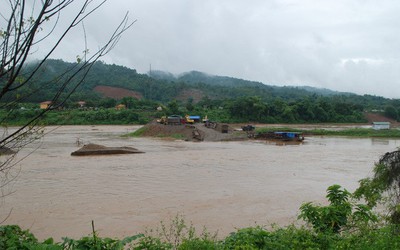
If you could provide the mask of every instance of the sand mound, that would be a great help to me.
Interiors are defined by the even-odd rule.
[[[119,154],[126,154],[141,153],[145,153],[143,152],[138,150],[138,149],[130,147],[107,147],[102,145],[94,144],[87,144],[78,150],[71,153],[72,156],[79,156],[94,155],[98,155]]]

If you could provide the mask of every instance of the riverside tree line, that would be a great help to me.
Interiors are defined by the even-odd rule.
[[[268,101],[264,101],[260,96],[254,96],[225,99],[211,99],[206,96],[196,103],[190,98],[185,101],[174,100],[164,103],[157,101],[145,99],[138,100],[132,97],[125,97],[119,100],[108,98],[97,98],[87,102],[85,107],[80,107],[74,102],[70,100],[61,108],[45,115],[41,119],[48,124],[143,124],[164,115],[178,114],[182,115],[191,114],[203,116],[207,115],[209,119],[218,122],[242,122],[279,123],[359,123],[366,122],[365,116],[368,106],[360,103],[351,102],[347,97],[337,96],[326,97],[315,95],[305,96],[292,101],[285,100],[280,97],[272,98]],[[38,103],[20,103],[10,107],[1,109],[0,114],[8,119],[1,121],[3,125],[16,125],[24,122],[41,112]],[[397,120],[399,112],[394,105],[387,105],[382,109],[375,111]],[[123,104],[124,108],[120,110],[115,109],[117,104]]]

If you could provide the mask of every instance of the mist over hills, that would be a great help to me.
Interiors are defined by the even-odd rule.
[[[241,86],[250,87],[254,87],[269,88],[270,90],[277,89],[275,90],[284,89],[292,89],[304,90],[308,92],[317,94],[325,96],[340,95],[356,95],[349,92],[341,92],[328,89],[324,88],[319,88],[308,86],[283,86],[283,87],[272,85],[265,84],[260,82],[247,80],[225,76],[211,75],[203,72],[195,71],[195,70],[175,75],[169,72],[159,70],[155,70],[148,73],[150,77],[161,80],[174,81],[179,81],[191,84],[202,83],[209,85],[212,85],[228,87],[237,87]]]

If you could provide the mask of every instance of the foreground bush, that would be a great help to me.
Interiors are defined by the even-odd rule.
[[[135,240],[143,236],[144,235],[138,235],[127,237],[122,240],[107,238],[98,238],[95,232],[91,237],[84,237],[78,240],[64,238],[62,243],[55,243],[52,237],[40,243],[35,236],[27,230],[22,230],[19,226],[13,225],[7,225],[5,226],[0,226],[0,249],[15,250],[29,250],[33,249],[42,250],[80,250],[109,250],[118,250],[123,249]]]
[[[295,228],[293,225],[286,228],[279,228],[273,231],[268,231],[260,227],[254,227],[241,229],[227,237],[223,242],[223,249],[321,249],[321,244],[316,236],[311,231],[301,228]]]
[[[224,239],[220,240],[203,233],[199,236],[196,236],[193,231],[193,227],[182,224],[185,228],[176,228],[171,231],[167,227],[168,233],[173,233],[173,235],[162,235],[158,236],[146,235],[137,235],[120,240],[107,238],[100,238],[95,235],[84,237],[78,240],[64,238],[63,242],[55,243],[51,238],[40,243],[28,230],[21,230],[18,226],[12,225],[0,226],[0,249],[25,250],[31,249],[56,250],[92,250],[109,249],[113,250],[128,249],[141,250],[178,249],[182,250],[219,249],[223,250],[234,249],[400,249],[400,241],[399,226],[390,225],[377,229],[371,229],[350,233],[340,235],[331,233],[317,233],[313,230],[302,227],[298,228],[293,225],[285,228],[277,228],[272,230],[268,230],[259,226],[240,229],[232,233]]]

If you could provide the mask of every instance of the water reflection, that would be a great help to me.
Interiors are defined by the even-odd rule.
[[[390,141],[389,139],[376,138],[372,138],[371,141],[373,145],[389,145]]]

